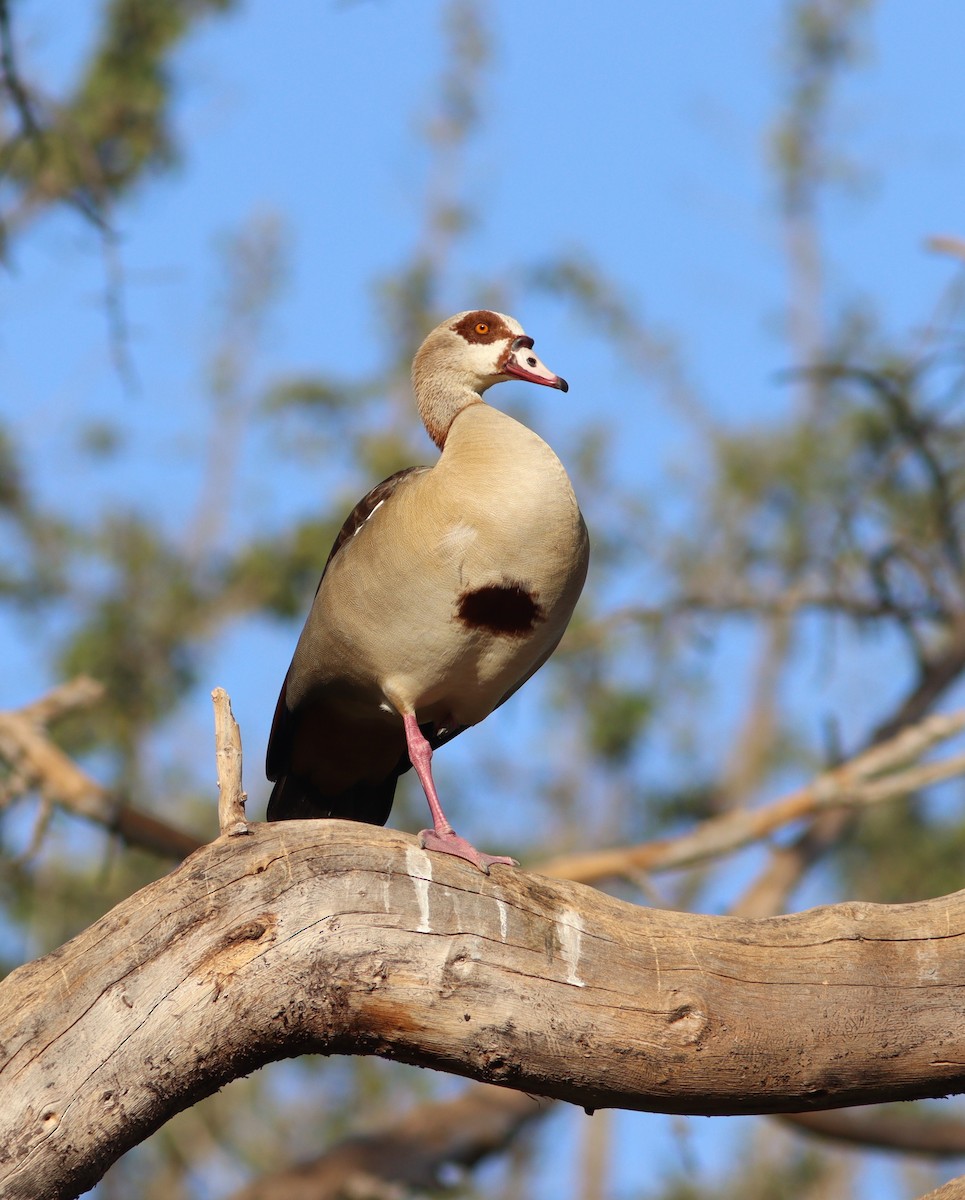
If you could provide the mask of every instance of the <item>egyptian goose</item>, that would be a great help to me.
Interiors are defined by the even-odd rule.
[[[428,335],[415,356],[411,376],[420,416],[441,454],[435,465],[404,468],[378,485],[354,507],[335,540],[278,700],[267,753],[267,775],[274,783],[267,819],[343,818],[383,825],[390,812],[398,776],[414,765],[429,804],[434,827],[419,834],[422,847],[462,857],[487,873],[491,863],[516,865],[514,859],[483,854],[456,834],[444,815],[431,774],[431,751],[483,719],[514,692],[548,659],[566,628],[585,580],[589,549],[587,531],[567,474],[553,451],[530,429],[483,402],[482,395],[493,384],[515,378],[566,391],[569,385],[534,356],[533,342],[514,319],[494,311],[476,310],[451,316]]]

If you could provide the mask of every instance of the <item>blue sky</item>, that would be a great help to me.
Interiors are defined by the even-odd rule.
[[[209,22],[178,58],[176,127],[185,154],[177,172],[146,184],[118,216],[131,354],[141,388],[130,396],[114,368],[103,306],[104,274],[97,238],[69,215],[44,221],[22,243],[0,293],[0,388],[30,452],[34,478],[53,504],[90,505],[140,503],[164,514],[173,531],[190,518],[196,498],[204,350],[214,330],[215,245],[256,212],[282,214],[290,239],[291,274],[254,369],[263,378],[300,369],[363,372],[377,362],[380,345],[371,287],[411,253],[427,188],[425,151],[412,134],[429,114],[443,53],[437,5],[366,1],[347,5],[288,0],[282,20],[275,5],[247,5],[233,18]],[[481,131],[465,155],[466,192],[484,216],[460,254],[445,299],[454,311],[476,303],[468,280],[513,291],[527,266],[567,250],[583,253],[618,283],[649,330],[674,337],[701,400],[717,420],[765,421],[789,400],[776,375],[790,363],[782,331],[788,284],[765,141],[781,95],[781,5],[760,0],[728,6],[685,2],[673,6],[605,4],[594,7],[526,2],[487,7],[492,45]],[[957,230],[964,182],[959,10],[948,0],[917,21],[904,5],[884,4],[874,19],[866,62],[851,74],[833,111],[859,184],[833,193],[824,205],[830,308],[870,299],[888,326],[899,331],[924,318],[951,268],[921,245],[928,234]],[[690,428],[659,394],[620,364],[559,305],[536,296],[518,313],[544,356],[572,383],[568,398],[525,395],[540,430],[562,449],[587,413],[605,413],[617,448],[614,469],[624,478],[657,483],[689,460]],[[21,24],[26,59],[67,78],[85,42],[84,8],[39,1],[24,6]],[[79,425],[97,418],[123,421],[132,453],[123,473],[78,468],[74,450]],[[256,485],[235,501],[231,515],[241,528],[311,507],[314,499],[257,485],[259,446],[247,445]],[[247,725],[260,740],[265,719],[251,709]]]
[[[209,22],[176,59],[176,129],[185,154],[175,173],[146,182],[118,215],[130,349],[140,388],[132,395],[114,369],[103,303],[104,274],[98,239],[69,214],[47,218],[18,243],[11,271],[0,280],[0,405],[27,447],[30,475],[49,505],[71,511],[134,504],[159,513],[174,533],[192,518],[200,483],[205,348],[216,326],[214,246],[257,212],[281,214],[290,238],[291,273],[254,366],[255,381],[301,370],[364,374],[377,364],[381,346],[372,283],[405,262],[419,238],[428,158],[413,133],[429,114],[443,53],[438,4],[383,0],[336,4],[291,0],[284,4],[246,4],[231,18]],[[464,156],[464,188],[483,216],[452,269],[444,306],[454,311],[476,305],[472,284],[515,292],[527,266],[565,251],[584,253],[618,283],[649,330],[674,337],[702,401],[717,420],[741,424],[766,421],[789,403],[776,375],[790,364],[783,330],[788,278],[765,143],[781,97],[781,18],[787,6],[770,0],[733,4],[493,1],[484,9],[492,43],[481,129]],[[855,174],[854,186],[834,190],[822,205],[828,315],[860,299],[873,304],[887,329],[906,332],[925,319],[953,268],[922,246],[932,233],[965,234],[965,74],[961,67],[965,27],[959,0],[915,6],[889,0],[873,16],[866,61],[851,73],[834,107],[834,122]],[[571,382],[568,396],[525,395],[539,432],[564,450],[587,414],[606,416],[617,448],[613,470],[658,492],[691,456],[691,427],[652,386],[634,375],[557,303],[538,296],[514,313],[536,339],[540,355]],[[198,699],[182,719],[182,740],[209,754],[207,687],[229,687],[248,747],[249,790],[258,797],[261,749],[296,630],[239,628],[218,645]],[[16,7],[25,61],[46,70],[53,89],[70,76],[89,36],[89,6],[30,0]],[[262,447],[248,439],[245,484],[231,507],[234,528],[279,527],[289,515],[311,511],[332,481],[330,464],[319,464],[317,495],[289,493],[258,473]],[[17,706],[49,682],[43,658],[18,624],[0,626],[0,705]],[[129,450],[123,469],[98,471],[75,453],[78,429],[96,419],[122,422]],[[619,1155],[621,1183],[640,1181],[642,1153],[630,1134]],[[695,1147],[699,1158],[730,1137],[734,1123],[721,1123]]]

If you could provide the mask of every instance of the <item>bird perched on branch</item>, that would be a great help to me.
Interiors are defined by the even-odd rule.
[[[385,824],[399,776],[414,765],[431,809],[433,827],[419,834],[424,848],[462,857],[486,873],[493,862],[514,865],[514,859],[483,854],[453,831],[438,799],[430,764],[433,750],[482,719],[517,690],[547,659],[562,637],[583,586],[589,557],[588,534],[567,474],[553,451],[533,431],[482,401],[482,394],[494,384],[516,378],[567,392],[567,382],[550,371],[533,352],[533,342],[514,319],[496,312],[478,309],[453,315],[428,334],[413,361],[412,382],[420,416],[442,454],[433,467],[409,467],[384,480],[355,506],[337,536],[278,700],[267,754],[267,775],[274,783],[267,819],[338,818]]]

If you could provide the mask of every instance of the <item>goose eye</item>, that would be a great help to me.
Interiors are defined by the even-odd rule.
[[[478,322],[474,327],[477,334],[482,336],[488,334],[490,329],[489,325],[485,322]]]

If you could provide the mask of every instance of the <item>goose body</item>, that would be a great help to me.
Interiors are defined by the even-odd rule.
[[[566,391],[566,382],[548,370],[532,352],[532,342],[513,319],[484,309],[455,315],[432,331],[414,358],[413,381],[421,416],[442,453],[434,467],[408,468],[380,484],[353,511],[335,542],[279,698],[268,753],[268,776],[276,781],[268,812],[269,820],[308,816],[341,817],[381,824],[387,819],[398,776],[414,764],[429,801],[434,827],[420,834],[424,847],[462,856],[481,869],[512,860],[484,855],[455,834],[442,812],[431,776],[431,750],[486,717],[544,662],[560,640],[582,589],[589,557],[586,529],[567,474],[551,448],[530,429],[482,401],[482,392],[493,383],[515,376]]]

